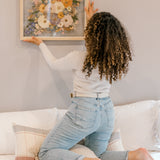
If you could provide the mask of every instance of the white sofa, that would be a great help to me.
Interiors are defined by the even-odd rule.
[[[120,129],[123,146],[125,150],[132,150],[136,149],[140,147],[147,148],[150,152],[152,156],[155,160],[160,160],[160,101],[148,100],[121,106],[115,106],[115,118],[116,116],[115,130]],[[35,128],[39,128],[48,130],[52,129],[55,125],[63,116],[67,110],[63,109],[59,109],[55,108],[28,111],[8,112],[0,113],[0,160],[11,160],[15,159],[15,145],[16,143],[15,134],[13,130],[13,123],[14,123]]]

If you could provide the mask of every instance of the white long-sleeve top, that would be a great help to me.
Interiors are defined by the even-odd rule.
[[[85,75],[87,74],[82,72],[83,64],[84,61],[86,57],[87,52],[85,51],[73,51],[65,56],[61,58],[58,59],[53,55],[43,41],[39,46],[40,50],[41,50],[44,57],[46,61],[51,68],[55,70],[72,70],[73,74],[73,90],[75,94],[76,92],[76,96],[85,97],[97,97],[97,92],[98,94],[99,92],[98,97],[100,97],[100,98],[109,96],[110,87],[111,87],[110,83],[109,83],[104,76],[102,79],[101,81],[100,78],[98,71],[98,68],[92,70],[92,73],[90,77],[88,77]]]

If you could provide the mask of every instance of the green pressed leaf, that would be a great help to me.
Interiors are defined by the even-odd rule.
[[[76,15],[72,17],[72,18],[74,22],[79,19],[78,18],[78,17]]]
[[[36,11],[32,12],[32,14],[35,14],[39,12],[40,11]]]
[[[78,1],[77,0],[73,0],[73,3],[78,3]]]
[[[34,22],[34,19],[28,19],[28,21],[33,22]]]

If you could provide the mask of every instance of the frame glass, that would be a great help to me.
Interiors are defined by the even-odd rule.
[[[87,7],[88,1],[89,0],[20,0],[20,40],[24,40],[29,38],[33,36],[41,38],[43,40],[84,40],[84,29],[86,25],[86,14],[84,8],[85,7]]]

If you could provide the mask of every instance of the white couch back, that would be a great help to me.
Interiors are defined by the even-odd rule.
[[[154,137],[157,136],[159,132],[157,126],[159,125],[155,121],[158,115],[157,112],[159,111],[160,101],[154,101],[144,101],[122,106],[115,106],[115,115],[116,119],[115,124],[115,129],[120,128],[123,145],[126,150],[132,150],[140,147],[144,147],[150,150],[158,150],[155,146],[156,142]],[[60,120],[66,112],[68,110],[64,110],[55,108],[50,108],[52,109],[47,109],[30,111],[10,112],[4,113],[0,113],[0,150],[0,154],[14,154],[15,150],[15,138],[14,133],[12,127],[13,123],[14,123],[31,127],[45,129],[51,129],[55,126],[56,122]]]

